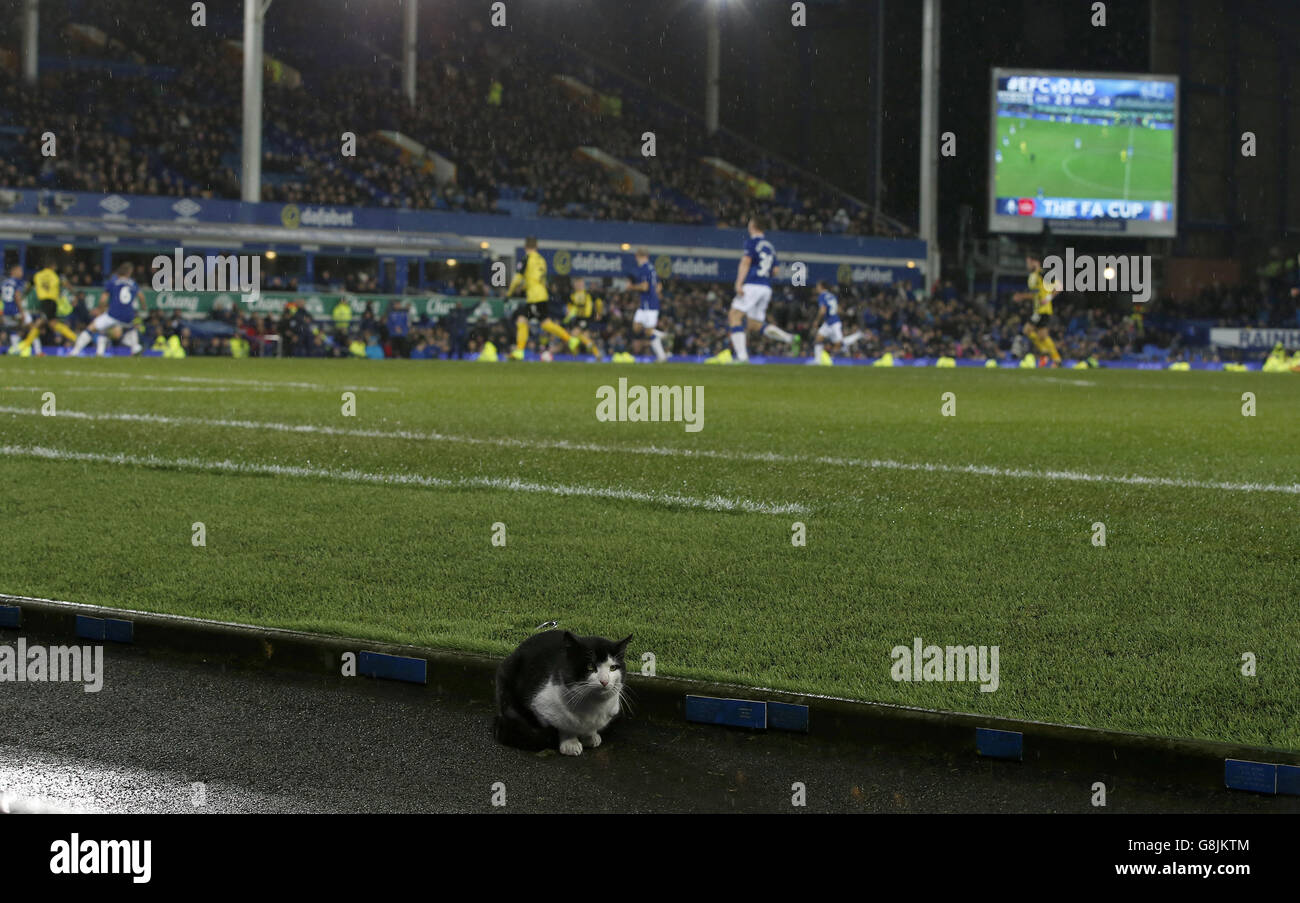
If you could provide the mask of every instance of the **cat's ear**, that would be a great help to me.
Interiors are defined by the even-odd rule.
[[[563,637],[565,646],[572,647],[581,645],[577,637],[569,631],[565,630]]]
[[[632,634],[615,643],[615,649],[621,657],[625,652],[628,644],[632,638]]]

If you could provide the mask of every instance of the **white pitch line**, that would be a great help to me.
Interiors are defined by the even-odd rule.
[[[738,452],[658,446],[614,446],[556,440],[532,440],[472,437],[432,432],[371,430],[261,421],[231,420],[130,413],[91,413],[63,410],[56,417],[81,420],[147,423],[166,425],[249,429],[302,434],[438,442],[535,450],[552,450],[801,465],[817,465],[859,469],[962,474],[1004,478],[1246,492],[1271,492],[1300,495],[1300,483],[1278,484],[1251,482],[1207,481],[1140,475],[1112,475],[1060,470],[1037,470],[979,465],[961,465],[823,456],[785,454],[776,452]],[[0,405],[0,414],[39,416],[39,410]]]
[[[218,386],[120,386],[112,388],[112,392],[153,392],[158,393],[181,392],[202,392],[215,393],[225,392],[260,393],[277,391],[273,388],[248,386],[242,387]],[[0,386],[0,391],[21,391],[38,392],[53,391],[48,384],[40,386]],[[61,386],[57,388],[58,393],[87,391],[102,392],[107,390],[97,386]]]
[[[324,479],[345,482],[441,489],[482,489],[576,497],[600,498],[723,512],[780,515],[807,515],[811,509],[799,503],[772,503],[715,495],[702,497],[618,488],[542,483],[511,478],[485,477],[464,477],[446,478],[407,473],[389,473],[266,464],[227,460],[218,461],[193,458],[166,458],[154,455],[81,452],[35,446],[2,445],[0,455],[58,461],[111,464],[171,470],[181,470]]]
[[[1106,155],[1110,151],[1094,151],[1084,150],[1062,158],[1060,166],[1065,174],[1071,181],[1080,182],[1103,193],[1103,196],[1114,190],[1112,185],[1104,185],[1075,175],[1069,167],[1069,161],[1076,157],[1090,155]]]
[[[1093,387],[1098,384],[1091,381],[1079,379],[1045,376],[1040,378],[1044,381],[1083,387]]]
[[[1125,173],[1123,191],[1123,200],[1127,201],[1129,196],[1132,160],[1131,155],[1126,155],[1125,162]],[[1128,143],[1127,147],[1132,147],[1133,133],[1134,126],[1130,125],[1128,135]]]
[[[109,379],[142,380],[204,384],[255,386],[276,389],[290,388],[323,391],[348,390],[378,392],[400,392],[398,388],[357,385],[345,385],[332,386],[316,383],[288,381],[243,379],[235,378],[213,378],[177,375],[167,375],[128,373],[111,373],[86,370],[63,369],[50,371],[36,370],[25,371],[27,375],[38,376],[47,372],[61,375]]]

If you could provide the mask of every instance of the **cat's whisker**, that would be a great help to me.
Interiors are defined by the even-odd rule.
[[[571,705],[575,703],[582,702],[588,694],[590,687],[585,681],[577,681],[565,685],[562,689],[563,695],[566,703]]]

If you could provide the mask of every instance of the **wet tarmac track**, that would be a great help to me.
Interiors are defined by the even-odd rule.
[[[473,812],[661,812],[1300,812],[1300,798],[1129,785],[1104,775],[1045,772],[1022,764],[977,759],[973,755],[921,756],[885,746],[826,745],[813,736],[739,731],[625,719],[608,733],[604,745],[574,758],[517,751],[493,742],[488,702],[455,701],[420,688],[366,679],[330,679],[283,671],[237,669],[148,654],[134,647],[106,646],[104,687],[94,694],[73,683],[0,683],[0,802],[13,808],[134,813]],[[1102,811],[1091,806],[1091,784],[1099,779],[1108,785],[1108,806]],[[796,781],[805,786],[806,808],[791,805]],[[0,630],[0,643],[12,645],[18,634]],[[28,643],[68,643],[28,635]],[[505,806],[492,806],[501,789],[504,784]]]

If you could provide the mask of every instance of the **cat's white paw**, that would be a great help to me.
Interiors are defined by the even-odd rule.
[[[583,748],[583,743],[576,737],[569,737],[561,741],[559,745],[560,754],[572,756],[578,756],[582,754]]]
[[[581,742],[583,746],[590,748],[598,747],[601,744],[602,740],[601,736],[597,733],[593,732],[592,734],[581,737]]]

